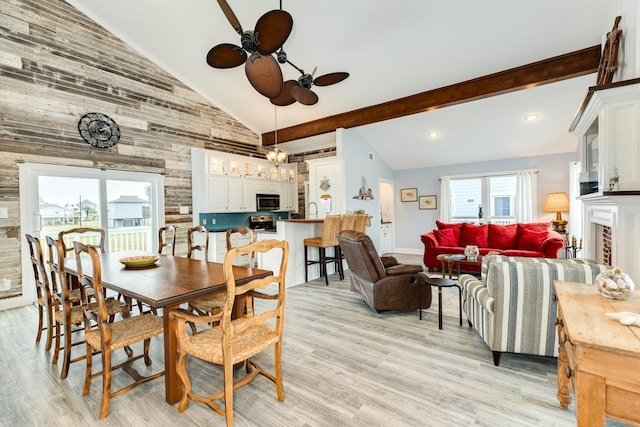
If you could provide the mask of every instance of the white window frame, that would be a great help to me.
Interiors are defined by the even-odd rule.
[[[522,170],[504,171],[491,173],[454,175],[441,177],[441,196],[442,202],[440,212],[440,217],[443,222],[453,222],[452,214],[455,201],[451,201],[451,181],[459,179],[481,179],[481,195],[483,210],[483,220],[489,220],[493,218],[493,207],[491,197],[488,190],[488,183],[490,178],[502,176],[516,176],[516,180],[525,175],[532,175],[534,178],[531,183],[531,187],[528,192],[533,198],[523,205],[528,205],[532,211],[528,214],[535,217],[537,213],[537,200],[535,195],[537,194],[537,169]],[[516,194],[513,198],[513,207],[515,212],[515,216],[507,218],[514,218],[514,222],[518,222],[518,205],[519,205],[517,192],[520,187],[517,182],[516,187]],[[498,218],[506,218],[504,217],[495,217]],[[476,216],[476,223],[478,218]]]
[[[103,169],[35,163],[19,163],[19,190],[21,233],[23,237],[25,233],[34,234],[40,230],[40,226],[37,222],[36,214],[39,209],[38,193],[31,190],[38,187],[38,176],[59,176],[79,178],[100,179],[100,184],[101,201],[106,201],[106,181],[111,180],[142,181],[151,183],[151,199],[156,201],[156,208],[152,220],[152,229],[156,230],[165,222],[164,183],[164,175],[157,173]],[[18,296],[0,300],[0,310],[27,305],[34,302],[36,297],[34,279],[26,239],[21,237],[22,283],[22,293]],[[107,209],[106,202],[101,202],[100,211],[100,216],[106,220],[107,216]],[[152,233],[152,247],[157,247],[157,233]]]

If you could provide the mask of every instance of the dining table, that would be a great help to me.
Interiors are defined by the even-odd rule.
[[[177,354],[177,340],[174,323],[168,313],[195,298],[225,290],[226,286],[222,263],[211,262],[169,255],[159,254],[157,262],[149,266],[133,267],[122,265],[120,259],[150,254],[146,252],[134,251],[104,253],[100,255],[101,275],[103,287],[146,304],[154,309],[163,309],[165,382],[165,395],[167,403],[174,404],[182,398],[182,385],[176,370]],[[233,272],[236,283],[240,285],[257,278],[262,278],[271,275],[272,271],[251,267],[233,266]],[[70,275],[77,276],[77,265],[74,257],[65,258],[65,270]],[[81,265],[84,275],[93,275],[89,259]],[[244,307],[237,306],[233,308],[235,317],[241,316]]]

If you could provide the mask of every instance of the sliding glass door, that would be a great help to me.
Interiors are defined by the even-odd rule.
[[[157,230],[164,221],[164,176],[157,174],[25,163],[20,165],[20,189],[21,231],[39,237],[44,246],[46,236],[57,236],[60,231],[78,227],[103,228],[106,232],[105,249],[110,252],[133,250],[155,252],[157,247]],[[22,247],[23,295],[29,302],[34,299],[32,270],[28,259],[28,249],[25,242]]]

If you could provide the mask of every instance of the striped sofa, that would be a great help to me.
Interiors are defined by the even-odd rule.
[[[553,279],[584,283],[593,283],[597,274],[611,267],[583,259],[562,259],[519,257],[509,257],[500,255],[484,256],[481,268],[481,278],[466,274],[460,275],[459,280],[463,295],[463,309],[470,325],[474,327],[493,352],[494,365],[498,366],[501,352],[520,353],[547,356],[557,356],[557,342],[555,320],[557,313],[557,307],[554,298]]]

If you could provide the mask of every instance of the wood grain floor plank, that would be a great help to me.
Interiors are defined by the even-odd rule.
[[[287,289],[283,360],[285,402],[277,402],[274,383],[262,378],[234,392],[236,426],[297,426],[301,427],[348,426],[575,426],[574,404],[566,411],[561,410],[556,399],[556,358],[504,354],[499,367],[494,366],[489,348],[465,321],[459,327],[457,315],[457,293],[447,294],[443,330],[438,330],[437,299],[418,321],[417,311],[375,313],[349,290],[348,278],[341,282],[334,274],[327,288],[322,279]],[[0,426],[224,426],[224,419],[202,405],[192,403],[182,415],[175,407],[164,402],[164,381],[152,381],[112,400],[109,416],[105,420],[97,421],[101,381],[96,379],[87,398],[81,395],[84,367],[83,362],[72,364],[67,380],[59,380],[59,366],[50,364],[51,354],[44,352],[44,344],[35,344],[36,308],[30,306],[0,312]],[[220,368],[190,359],[187,367],[194,376],[194,387],[214,392],[222,385]],[[153,370],[163,368],[162,337],[152,339]],[[257,361],[267,367],[272,367],[272,352],[257,357]],[[128,381],[125,374],[114,374],[114,382],[119,385]],[[610,420],[608,427],[624,425]]]

